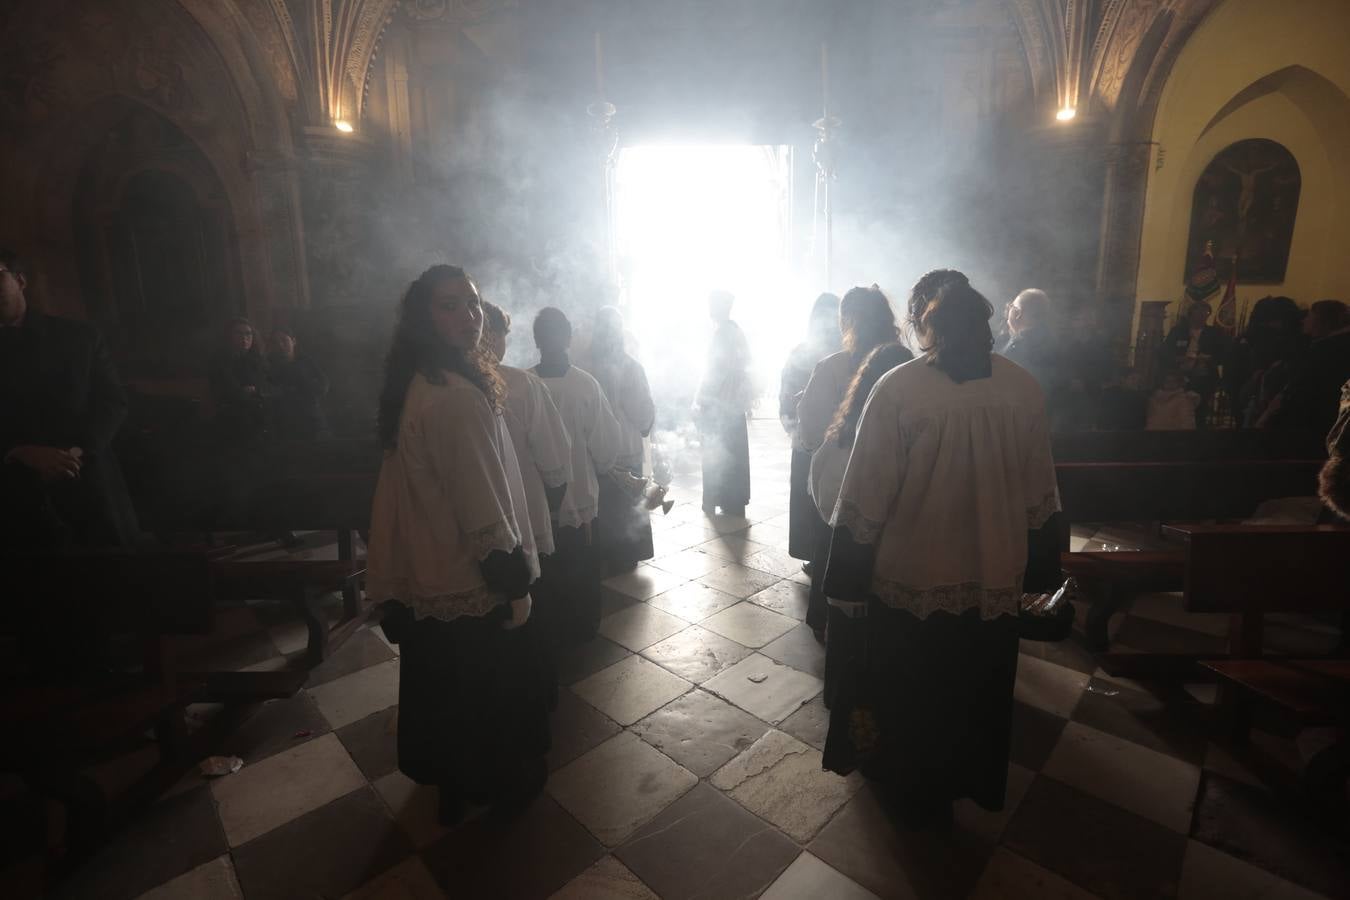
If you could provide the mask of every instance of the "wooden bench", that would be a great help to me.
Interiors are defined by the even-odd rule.
[[[1228,696],[1221,708],[1227,737],[1234,750],[1269,781],[1278,784],[1288,779],[1276,760],[1248,743],[1251,721],[1251,704],[1263,704],[1276,710],[1295,731],[1325,726],[1327,739],[1303,759],[1296,786],[1303,795],[1322,805],[1339,796],[1340,802],[1331,804],[1333,809],[1344,809],[1344,786],[1350,768],[1350,659],[1226,659],[1204,661],[1200,665],[1215,677]]]
[[[1056,466],[1062,509],[1062,567],[1096,595],[1084,625],[1088,640],[1096,649],[1107,649],[1109,620],[1135,592],[1148,591],[1179,591],[1184,588],[1185,550],[1068,553],[1069,531],[1074,522],[1164,522],[1170,520],[1236,519],[1251,515],[1262,501],[1284,497],[1314,495],[1322,459],[1228,459],[1205,461],[1058,462]]]

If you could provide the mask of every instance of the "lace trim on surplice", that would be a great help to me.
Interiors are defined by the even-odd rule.
[[[1027,508],[1027,525],[1029,529],[1037,529],[1045,525],[1053,514],[1060,511],[1061,507],[1057,490],[1052,489],[1035,505]]]
[[[856,503],[850,500],[839,499],[832,522],[833,527],[847,527],[853,540],[858,544],[871,545],[876,543],[885,524],[884,520],[880,521],[874,520],[864,515]]]
[[[508,523],[500,521],[491,525],[466,534],[467,540],[471,547],[475,560],[481,561],[485,559],[494,551],[511,552],[522,543],[520,536],[515,533]]]
[[[556,468],[545,470],[539,470],[539,474],[544,485],[551,488],[556,488],[568,482],[569,472],[569,467],[565,465]]]
[[[1012,586],[1000,588],[987,588],[976,582],[917,588],[873,576],[872,588],[878,599],[890,607],[907,611],[922,620],[937,612],[959,615],[971,609],[979,609],[981,619],[990,620],[1003,615],[1017,615],[1021,596],[1022,573],[1018,573]]]
[[[405,579],[391,579],[387,581],[378,581],[371,579],[367,585],[367,596],[374,601],[395,600],[411,609],[416,619],[434,618],[444,621],[453,621],[464,616],[479,617],[487,615],[503,602],[501,597],[491,592],[485,584],[462,591],[420,596],[418,590]]]

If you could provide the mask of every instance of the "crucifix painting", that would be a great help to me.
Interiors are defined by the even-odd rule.
[[[1276,141],[1250,138],[1233,144],[1216,154],[1195,184],[1185,273],[1192,272],[1205,251],[1206,243],[1213,241],[1215,261],[1224,277],[1235,258],[1239,283],[1281,283],[1285,278],[1301,186],[1299,165],[1291,153]]]

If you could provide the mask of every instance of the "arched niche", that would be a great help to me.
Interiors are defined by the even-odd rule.
[[[1279,284],[1285,281],[1302,185],[1301,170],[1293,154],[1280,143],[1262,137],[1236,141],[1217,153],[1203,169],[1194,187],[1185,270],[1181,277],[1193,271],[1207,248],[1212,245],[1215,258],[1229,267],[1236,261],[1239,284]]]
[[[243,311],[236,222],[220,177],[199,147],[173,123],[147,107],[124,101],[110,101],[115,110],[105,111],[112,123],[102,138],[91,147],[77,179],[69,214],[75,237],[75,262],[89,314],[103,325],[126,376],[165,377],[200,374],[200,361],[209,355],[211,337],[222,320]]]

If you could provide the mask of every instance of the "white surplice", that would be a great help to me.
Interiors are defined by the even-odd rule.
[[[520,466],[531,528],[539,554],[551,554],[555,550],[551,519],[545,488],[556,488],[571,482],[571,442],[560,413],[543,381],[532,372],[504,365],[498,369],[507,386],[505,418]]]
[[[432,384],[420,373],[410,381],[401,415],[396,448],[385,453],[373,501],[365,593],[374,601],[399,600],[419,618],[433,617],[445,620],[485,615],[504,600],[488,589],[478,565],[493,551],[524,550],[532,579],[539,577],[539,566],[519,466],[503,415],[494,411],[481,391],[464,377],[447,371],[444,384]]]
[[[575,366],[571,366],[561,377],[547,377],[533,370],[547,388],[561,416],[571,442],[571,477],[556,520],[560,527],[578,527],[594,520],[598,513],[599,488],[597,472],[604,477],[616,463],[619,451],[619,425],[601,387],[594,377]]]
[[[819,361],[814,368],[797,408],[796,449],[813,452],[824,443],[826,433],[845,397],[848,388],[859,365],[850,351],[839,351]]]
[[[974,607],[984,619],[1017,614],[1027,556],[1027,531],[1042,525],[1060,508],[1043,392],[1029,372],[995,354],[990,377],[957,383],[922,357],[892,370],[877,383],[865,406],[832,521],[835,527],[846,526],[855,542],[876,547],[870,590],[883,602],[923,618],[938,610],[958,614]]]

